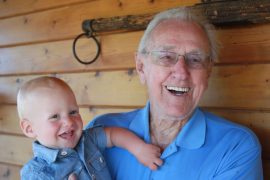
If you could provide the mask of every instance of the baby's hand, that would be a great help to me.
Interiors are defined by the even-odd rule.
[[[77,180],[77,177],[75,173],[73,173],[69,175],[68,180]]]
[[[135,154],[138,160],[144,165],[148,167],[152,170],[157,170],[159,166],[160,166],[164,163],[163,162],[160,158],[161,152],[160,148],[154,145],[150,144],[143,144],[145,145],[140,145],[140,147],[137,147],[136,154]]]

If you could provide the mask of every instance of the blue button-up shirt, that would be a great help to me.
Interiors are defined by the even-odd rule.
[[[84,180],[110,180],[111,178],[105,161],[101,153],[105,149],[107,141],[106,140],[106,136],[103,128],[99,127],[84,130],[81,138],[77,146],[73,149],[69,148],[63,149],[51,149],[44,146],[34,141],[33,145],[34,158],[30,160],[27,164],[26,163],[21,171],[21,180],[63,180],[68,179],[69,175],[73,173],[76,175],[77,179]]]
[[[186,180],[207,180],[211,179],[220,180],[258,180],[263,179],[261,157],[261,147],[256,137],[249,129],[221,118],[209,113],[204,112],[197,108],[190,119],[185,125],[177,136],[172,142],[164,151],[161,156],[164,163],[158,170],[152,171],[138,162],[134,156],[125,150],[117,147],[105,150],[105,157],[113,179],[122,180],[177,180],[181,179]],[[148,143],[151,143],[149,128],[149,102],[145,108],[126,113],[120,113],[103,115],[96,118],[89,126],[95,125],[116,126],[127,128],[134,132]]]

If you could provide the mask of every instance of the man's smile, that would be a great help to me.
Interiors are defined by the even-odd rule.
[[[191,89],[190,87],[184,87],[170,86],[165,86],[167,90],[171,93],[175,95],[182,95],[189,92]]]

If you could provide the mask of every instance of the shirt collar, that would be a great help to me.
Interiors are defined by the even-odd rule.
[[[176,138],[175,142],[177,146],[179,146],[183,148],[191,149],[195,149],[199,148],[203,145],[205,141],[206,131],[206,122],[205,117],[202,111],[198,108],[196,108],[192,116],[185,125],[182,129],[180,133]]]
[[[48,148],[40,144],[36,141],[34,142],[33,143],[33,148],[34,156],[45,160],[46,162],[51,163],[55,162],[58,157],[65,157],[75,151],[69,148],[63,149],[56,149]]]
[[[183,148],[192,149],[200,148],[204,143],[205,142],[206,128],[206,122],[205,117],[202,111],[198,108],[197,107],[191,117],[182,129],[180,133],[178,135],[173,143],[175,143],[175,145]],[[147,102],[146,106],[137,113],[134,117],[134,118],[130,124],[129,128],[133,131],[137,133],[140,137],[143,137],[146,142],[149,143],[151,142],[149,127],[149,118],[150,104],[151,103]]]
[[[137,113],[134,117],[129,126],[129,130],[130,129],[135,132],[138,136],[143,137],[144,141],[148,143],[150,143],[151,137],[150,139],[149,122],[150,103],[148,101],[146,105],[142,110],[137,111]]]

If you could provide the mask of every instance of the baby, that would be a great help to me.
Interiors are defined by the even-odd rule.
[[[107,180],[111,179],[106,163],[102,155],[102,153],[106,147],[118,146],[126,149],[131,153],[143,164],[153,170],[156,170],[162,163],[160,156],[160,149],[153,145],[147,144],[132,133],[125,129],[113,127],[95,127],[83,130],[83,123],[79,112],[79,108],[72,90],[65,82],[57,78],[51,77],[41,77],[29,81],[22,86],[19,91],[17,97],[17,105],[20,122],[20,126],[24,134],[28,137],[35,139],[33,143],[33,151],[34,157],[21,169],[21,179],[25,180],[38,179],[42,180],[51,179],[66,179],[70,178],[78,179]]]

